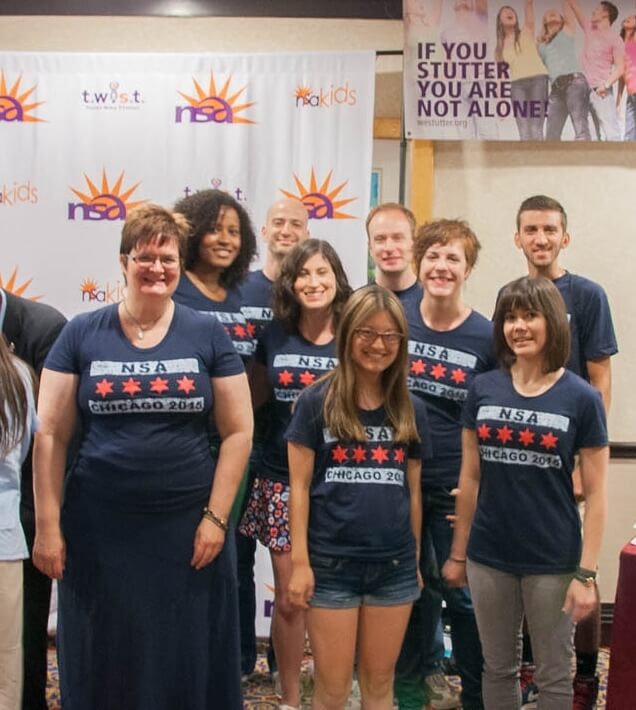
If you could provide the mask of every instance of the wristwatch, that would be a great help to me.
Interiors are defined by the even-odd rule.
[[[574,578],[585,586],[588,587],[592,587],[596,585],[597,579],[597,572],[594,570],[590,570],[579,566],[574,574]]]

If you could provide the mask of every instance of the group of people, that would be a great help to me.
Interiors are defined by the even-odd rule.
[[[127,289],[123,302],[71,319],[52,346],[41,371],[33,468],[35,511],[34,565],[46,577],[59,580],[58,652],[62,698],[66,710],[242,708],[241,679],[255,662],[253,568],[256,539],[270,550],[276,588],[271,640],[279,673],[281,710],[300,708],[300,669],[307,631],[315,663],[314,709],[344,709],[356,669],[364,707],[390,710],[395,696],[401,710],[449,707],[442,667],[441,610],[445,599],[465,710],[517,710],[521,705],[519,637],[525,617],[536,667],[534,678],[543,710],[571,710],[574,692],[595,702],[595,649],[583,648],[573,685],[571,671],[573,629],[599,605],[595,581],[604,516],[611,355],[617,351],[606,295],[597,284],[563,270],[557,258],[570,241],[563,206],[545,195],[528,198],[519,209],[515,242],[527,259],[529,274],[501,288],[492,322],[465,303],[462,288],[476,265],[480,242],[465,221],[442,219],[418,227],[410,209],[392,203],[373,208],[365,222],[376,282],[352,292],[337,251],[328,242],[310,237],[307,211],[297,199],[272,203],[261,231],[266,253],[262,270],[249,272],[258,239],[248,214],[230,195],[207,189],[179,201],[173,212],[151,204],[129,214],[121,234],[120,263]],[[17,511],[19,468],[34,424],[31,384],[24,367],[1,342],[0,367],[13,384],[3,394],[9,434],[0,438],[3,466],[11,464],[12,511]],[[14,660],[0,686],[13,688],[11,710],[20,706],[19,631],[3,649]],[[27,549],[14,516],[15,557],[24,559]],[[576,496],[586,496],[583,543]],[[37,369],[42,365],[16,346],[15,351]],[[16,297],[2,293],[4,306]]]

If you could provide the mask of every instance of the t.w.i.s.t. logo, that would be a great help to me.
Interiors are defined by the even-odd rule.
[[[213,73],[211,73],[207,91],[193,78],[196,96],[192,96],[180,91],[177,93],[187,101],[188,105],[176,106],[175,123],[189,122],[194,123],[217,123],[252,124],[256,122],[244,116],[238,115],[254,105],[255,102],[239,103],[241,96],[247,87],[246,85],[236,90],[232,88],[232,75],[228,77],[219,90]]]
[[[22,76],[18,76],[13,83],[7,82],[4,71],[0,70],[0,121],[13,122],[43,122],[45,119],[33,114],[34,111],[45,102],[41,101],[37,102],[30,100],[38,84],[36,84],[28,88],[21,88]]]
[[[33,301],[37,301],[43,296],[39,295],[35,296],[28,295],[27,291],[32,282],[32,279],[28,279],[20,284],[18,278],[18,267],[15,267],[13,271],[8,278],[5,279],[0,273],[0,288],[12,294],[26,298]]]
[[[68,202],[68,220],[74,220],[79,219],[87,221],[98,221],[107,220],[112,221],[125,219],[129,211],[149,201],[147,199],[131,201],[132,196],[139,186],[140,181],[129,187],[124,187],[124,172],[123,170],[114,183],[110,185],[106,171],[102,170],[101,184],[99,188],[85,173],[84,178],[89,192],[83,192],[70,186],[70,189],[80,200],[80,202]]]
[[[287,197],[300,200],[306,208],[310,219],[357,219],[354,215],[340,211],[342,207],[356,200],[358,198],[336,199],[348,183],[348,179],[333,188],[330,185],[333,171],[330,171],[320,185],[312,168],[308,187],[306,187],[296,175],[293,176],[298,192],[294,193],[283,189],[279,190]]]

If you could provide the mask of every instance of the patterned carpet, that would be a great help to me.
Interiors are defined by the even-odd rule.
[[[256,669],[244,685],[245,710],[277,710],[279,701],[275,693],[272,680],[268,672],[264,656],[259,656]],[[61,710],[58,671],[54,644],[50,644],[49,653],[49,661],[47,695],[48,706],[49,710]],[[598,668],[600,677],[600,689],[596,710],[605,710],[605,704],[607,680],[607,673],[609,665],[609,653],[605,648],[600,655]],[[308,656],[303,663],[303,710],[309,710],[310,706],[311,686],[311,660]],[[348,710],[359,710],[359,699],[354,689],[348,705]],[[451,676],[451,682],[459,687],[459,679]]]

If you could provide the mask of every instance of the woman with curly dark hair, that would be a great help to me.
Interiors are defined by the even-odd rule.
[[[269,441],[263,456],[240,527],[240,532],[259,541],[270,550],[275,583],[275,601],[272,622],[272,637],[278,666],[281,688],[281,707],[290,710],[300,707],[300,669],[303,656],[305,632],[305,611],[292,605],[289,597],[288,586],[292,571],[288,508],[289,494],[289,473],[285,432],[290,421],[293,404],[302,390],[337,365],[335,332],[343,307],[351,292],[343,267],[334,248],[326,241],[310,239],[292,249],[283,262],[280,275],[274,285],[273,306],[274,320],[259,339],[254,366],[251,373],[255,408],[271,399],[272,417]]]
[[[250,264],[256,253],[256,236],[249,216],[240,203],[225,191],[209,189],[197,192],[177,202],[174,210],[183,214],[190,222],[191,230],[187,240],[183,273],[174,297],[176,301],[201,312],[213,314],[223,324],[240,356],[246,361],[254,353],[255,343],[242,312],[238,287],[248,274]]]

